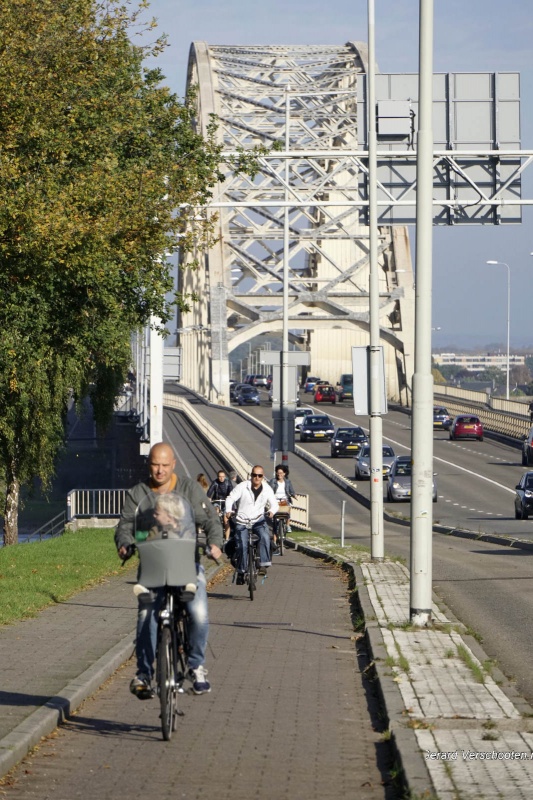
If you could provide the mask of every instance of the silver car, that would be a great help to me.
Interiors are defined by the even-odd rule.
[[[409,501],[411,499],[412,479],[412,467],[411,456],[400,456],[396,458],[391,466],[387,490],[387,500],[390,502]],[[433,502],[437,502],[437,489],[435,480],[433,477]]]
[[[355,479],[370,479],[370,445],[364,445],[361,449],[355,460]],[[389,445],[383,445],[383,451],[382,458],[383,466],[382,473],[384,478],[388,478],[390,467],[395,458],[395,454],[393,448]]]

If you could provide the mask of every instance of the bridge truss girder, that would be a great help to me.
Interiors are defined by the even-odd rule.
[[[311,371],[333,381],[343,372],[351,372],[351,345],[368,344],[369,308],[368,228],[361,222],[361,207],[352,202],[357,197],[359,164],[355,157],[343,158],[343,152],[357,150],[357,83],[365,71],[366,45],[350,43],[344,46],[212,46],[194,42],[190,52],[188,84],[198,86],[198,123],[204,131],[213,113],[218,117],[220,139],[226,151],[283,141],[291,157],[276,157],[275,152],[261,160],[256,177],[228,172],[207,213],[218,215],[219,243],[206,254],[203,271],[184,271],[184,290],[199,293],[201,300],[182,320],[181,326],[209,328],[211,369],[199,364],[206,354],[205,335],[188,335],[181,344],[193,350],[189,359],[184,352],[184,382],[214,400],[227,403],[228,353],[257,335],[281,330],[285,229],[289,240],[289,328],[306,336],[311,353]],[[380,309],[381,338],[387,352],[389,397],[405,400],[412,368],[414,324],[414,297],[412,268],[406,228],[379,228]],[[323,154],[334,151],[335,158]]]

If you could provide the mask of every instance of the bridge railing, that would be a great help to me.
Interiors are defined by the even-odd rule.
[[[508,399],[497,396],[491,396],[487,392],[481,391],[466,390],[456,387],[435,385],[434,391],[436,396],[446,397],[451,399],[456,398],[463,403],[473,403],[487,406],[492,410],[514,415],[529,420],[529,405],[530,399]]]
[[[67,519],[69,522],[74,519],[86,517],[94,518],[103,517],[120,517],[127,490],[125,489],[74,489],[69,492],[67,496]]]

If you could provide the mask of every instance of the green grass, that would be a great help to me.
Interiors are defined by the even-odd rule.
[[[320,549],[329,555],[340,555],[348,561],[367,561],[370,557],[370,548],[367,546],[351,544],[347,544],[345,539],[345,548],[341,547],[340,541],[319,533],[311,531],[294,530],[289,534],[289,538],[297,543]]]
[[[0,625],[12,623],[22,619],[35,616],[44,607],[66,600],[77,592],[103,581],[106,577],[117,575],[121,568],[114,543],[112,528],[102,529],[86,529],[76,532],[68,532],[56,538],[40,542],[16,545],[0,548]],[[133,559],[125,568],[132,568],[137,561]]]
[[[459,657],[471,671],[475,680],[479,683],[485,683],[486,678],[487,676],[480,664],[473,658],[470,652],[462,643],[457,646],[457,652]]]

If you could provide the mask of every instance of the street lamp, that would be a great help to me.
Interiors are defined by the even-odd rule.
[[[510,266],[506,263],[493,260],[489,260],[485,263],[489,265],[501,265],[507,267],[507,354],[506,395],[506,399],[509,400],[510,394],[509,392],[510,388]]]

